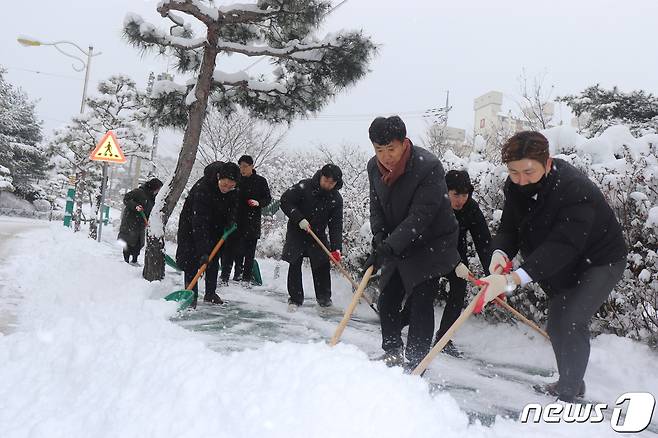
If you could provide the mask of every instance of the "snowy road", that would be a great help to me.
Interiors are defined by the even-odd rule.
[[[4,216],[0,216],[0,264],[2,264],[8,255],[8,245],[11,240],[17,238],[20,234],[30,230],[36,229],[48,226],[48,222],[36,220]],[[0,333],[7,334],[11,332],[15,323],[16,309],[21,297],[15,292],[9,293],[5,286],[7,279],[0,275]]]
[[[371,309],[361,304],[336,348],[326,346],[337,325],[341,315],[320,316],[313,297],[310,270],[304,267],[305,304],[297,313],[286,313],[286,263],[281,263],[278,277],[276,260],[258,260],[265,285],[247,290],[234,283],[218,291],[227,303],[222,306],[199,305],[198,310],[176,314],[176,305],[161,298],[182,287],[182,276],[169,271],[161,282],[144,282],[140,269],[124,263],[111,229],[102,245],[53,223],[48,228],[25,231],[32,225],[6,224],[3,231],[22,232],[6,243],[8,249],[0,269],[5,295],[18,294],[16,329],[8,336],[0,335],[0,436],[11,438],[131,437],[196,438],[200,436],[290,438],[356,436],[363,438],[437,437],[452,438],[493,438],[531,436],[537,438],[588,438],[617,437],[608,421],[596,424],[522,424],[517,421],[519,410],[530,401],[545,405],[553,400],[534,393],[531,384],[553,380],[554,360],[550,345],[521,326],[490,324],[478,317],[470,318],[455,335],[455,343],[466,353],[464,360],[441,355],[430,366],[424,379],[402,374],[401,368],[388,368],[367,358],[381,354],[379,324]],[[588,398],[613,405],[621,393],[635,391],[658,393],[658,380],[654,371],[658,355],[647,346],[627,339],[607,335],[594,338],[587,376]],[[344,309],[352,298],[349,283],[334,273],[332,277],[332,298],[337,309]],[[655,437],[655,423],[636,437]]]

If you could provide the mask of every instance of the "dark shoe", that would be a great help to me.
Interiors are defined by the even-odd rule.
[[[321,307],[331,307],[333,304],[331,299],[326,299],[324,300],[317,300],[318,305]]]
[[[552,383],[546,384],[539,384],[533,385],[533,388],[536,392],[554,397],[561,397],[557,389],[558,383],[557,381]],[[583,381],[577,394],[576,397],[583,398],[585,394],[586,390],[586,386],[584,381]]]
[[[239,274],[235,274],[233,278],[233,281],[238,282],[242,280],[242,276]]]
[[[450,341],[443,347],[442,352],[443,353],[447,354],[456,358],[463,358],[463,353],[456,347],[452,341]]]
[[[223,304],[223,300],[215,293],[211,293],[213,294],[206,294],[204,297],[204,302],[207,302],[213,304]]]
[[[219,285],[221,287],[225,287],[229,285],[229,280],[227,279],[222,279],[224,278],[220,279],[218,286]]]
[[[404,362],[404,358],[402,349],[391,350],[386,352],[382,355],[375,359],[376,360],[384,362],[388,367],[398,366],[402,366]]]
[[[414,361],[412,362],[407,362],[403,364],[403,369],[405,374],[411,374],[417,367],[420,363],[420,361]],[[425,369],[420,375],[422,378],[427,370],[427,369]]]

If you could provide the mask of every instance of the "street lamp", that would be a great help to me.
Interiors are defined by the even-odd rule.
[[[86,98],[91,58],[101,54],[101,52],[93,53],[93,46],[89,46],[87,51],[86,51],[76,44],[70,41],[43,42],[33,38],[24,36],[20,36],[16,39],[20,44],[26,47],[41,46],[52,46],[61,53],[66,56],[74,59],[81,64],[78,66],[72,63],[72,68],[76,71],[80,72],[85,69],[85,78],[84,82],[82,100],[80,108],[81,115],[84,111]],[[63,50],[59,45],[69,45],[74,47],[87,57],[86,63],[82,58],[71,54]]]
[[[85,70],[85,77],[81,104],[80,109],[80,114],[84,113],[87,91],[91,58],[101,54],[101,52],[93,53],[93,46],[90,45],[87,52],[76,44],[70,41],[65,40],[52,42],[44,42],[34,38],[20,35],[17,39],[18,43],[25,47],[44,46],[52,46],[59,52],[68,57],[75,59],[79,65],[72,64],[72,68],[78,72]],[[82,214],[82,202],[78,196],[74,225],[74,232],[80,231],[80,218]],[[86,62],[81,58],[65,51],[59,46],[64,45],[72,46],[87,57]],[[70,206],[67,203],[64,223],[67,224],[67,217],[70,218],[73,213],[73,200]],[[75,175],[77,175],[77,165],[74,169]],[[102,217],[102,204],[101,206],[101,219]],[[105,178],[105,171],[102,177]],[[75,190],[72,195],[75,197]]]

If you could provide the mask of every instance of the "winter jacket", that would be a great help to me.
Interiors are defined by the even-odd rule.
[[[176,259],[178,266],[184,270],[194,270],[200,266],[199,260],[203,256],[209,256],[212,250],[221,237],[225,228],[235,221],[237,197],[237,190],[222,194],[218,186],[217,174],[219,167],[224,163],[214,162],[204,168],[204,176],[196,182],[189,192],[180,215],[178,232],[177,236],[178,244]]]
[[[299,222],[303,219],[307,219],[313,231],[329,250],[342,250],[343,200],[339,192],[343,183],[341,179],[330,192],[320,188],[321,171],[317,171],[313,178],[303,180],[286,190],[281,197],[281,209],[289,219],[287,227],[286,240],[283,250],[282,259],[288,262],[295,262],[299,257],[307,256],[316,262],[329,261],[328,257],[311,236],[305,231],[299,228]],[[327,227],[329,231],[329,245],[326,232]]]
[[[266,179],[259,175],[258,176],[255,169],[250,177],[241,176],[238,186],[238,207],[237,214],[238,234],[245,239],[259,239],[261,236],[261,217],[262,209],[270,204],[272,200],[269,187]],[[250,199],[256,200],[260,205],[257,207],[251,207],[246,203]]]
[[[504,186],[505,202],[499,230],[491,245],[491,250],[502,249],[511,259],[520,251],[525,261],[521,266],[550,296],[560,289],[575,286],[580,275],[591,266],[600,266],[625,260],[627,250],[620,225],[600,190],[587,176],[565,161],[553,158],[553,166],[538,194],[533,199],[518,192],[517,186],[508,178]]]
[[[146,225],[144,219],[136,209],[137,205],[142,205],[144,215],[148,218],[154,205],[155,199],[153,192],[148,190],[143,185],[125,194],[123,201],[124,207],[121,217],[121,222],[118,235],[118,239],[125,241],[129,247],[141,249],[145,243],[145,229]]]
[[[370,185],[370,224],[373,235],[380,234],[393,251],[393,257],[386,261],[382,269],[379,286],[382,290],[390,279],[395,270],[399,271],[406,291],[409,295],[414,287],[430,279],[442,276],[453,270],[460,260],[460,256],[457,250],[459,227],[448,198],[443,166],[437,157],[425,149],[412,145],[412,150],[404,174],[390,187],[384,184],[374,156],[368,163],[367,168]]]
[[[458,251],[460,255],[462,263],[468,266],[467,247],[467,233],[470,232],[473,241],[481,264],[487,274],[491,255],[490,251],[491,235],[487,224],[483,214],[477,202],[469,195],[468,199],[461,210],[453,210],[456,218],[459,224]]]

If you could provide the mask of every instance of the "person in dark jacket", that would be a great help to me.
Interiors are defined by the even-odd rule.
[[[500,294],[512,292],[517,286],[537,281],[549,298],[549,308],[547,328],[556,358],[560,379],[555,383],[534,388],[569,403],[585,392],[584,377],[590,353],[589,321],[608,297],[624,272],[627,249],[619,222],[598,187],[581,172],[567,162],[549,156],[549,142],[540,132],[525,131],[513,135],[502,147],[502,160],[507,166],[509,175],[504,187],[505,201],[499,230],[492,243],[493,252],[489,269],[492,274],[482,279],[489,285],[484,298],[485,305]],[[523,257],[523,263],[509,275],[501,275],[519,251]]]
[[[154,177],[139,187],[125,194],[123,201],[124,203],[124,208],[122,212],[120,228],[117,238],[125,243],[123,251],[124,260],[128,263],[137,264],[140,252],[145,243],[145,231],[147,220],[154,205],[156,196],[163,185],[162,181]]]
[[[238,242],[235,254],[235,265],[234,280],[238,281],[242,280],[246,286],[250,286],[252,270],[254,261],[257,242],[261,235],[261,212],[263,208],[268,206],[272,200],[267,180],[262,176],[257,174],[254,168],[253,158],[248,155],[242,155],[238,161],[241,176],[238,185],[238,197],[237,220],[238,229],[236,235]],[[227,269],[222,268],[222,279],[228,280],[230,273],[230,265]]]
[[[204,168],[204,176],[196,182],[189,192],[180,215],[178,232],[177,236],[178,244],[176,255],[176,263],[185,272],[184,279],[186,286],[190,283],[200,267],[207,262],[214,246],[220,240],[225,229],[235,222],[235,217],[237,198],[235,187],[239,177],[239,167],[234,163],[224,163],[219,161],[210,164]],[[218,257],[214,257],[209,263],[205,273],[205,290],[204,301],[216,304],[221,304],[222,300],[216,293],[219,264]],[[195,293],[194,307],[196,305],[197,289],[196,284],[193,289]]]
[[[328,307],[332,305],[331,294],[330,261],[327,255],[309,234],[308,229],[312,230],[331,252],[333,257],[339,261],[342,248],[343,201],[339,191],[343,186],[342,173],[339,167],[333,164],[327,164],[310,179],[302,180],[284,192],[281,198],[281,209],[289,219],[282,259],[289,263],[287,284],[289,296],[289,311],[293,312],[304,303],[304,295],[301,270],[303,258],[309,256],[317,302],[320,307]],[[327,227],[329,232],[329,241],[326,234]]]
[[[491,235],[483,214],[478,204],[472,197],[474,189],[467,170],[449,170],[445,177],[450,203],[459,225],[458,250],[462,263],[453,271],[448,274],[449,290],[439,329],[434,337],[437,343],[459,317],[464,306],[468,276],[467,234],[470,233],[477,253],[484,270],[488,275],[489,257],[489,246],[491,242]],[[463,356],[451,339],[441,351],[456,357]],[[403,326],[408,324],[410,304],[411,299],[406,301],[402,314]]]
[[[381,268],[379,307],[384,355],[380,358],[389,366],[402,365],[412,370],[429,352],[434,332],[434,316],[433,301],[441,277],[454,270],[460,260],[457,245],[459,228],[449,202],[443,166],[437,157],[423,148],[414,146],[407,137],[405,124],[397,115],[388,118],[378,117],[370,125],[369,136],[377,155],[368,162],[367,169],[370,186],[370,223],[373,236],[373,250],[365,266],[373,266],[375,272]],[[406,350],[408,364],[404,364],[400,309],[404,298],[411,298],[409,327]]]

